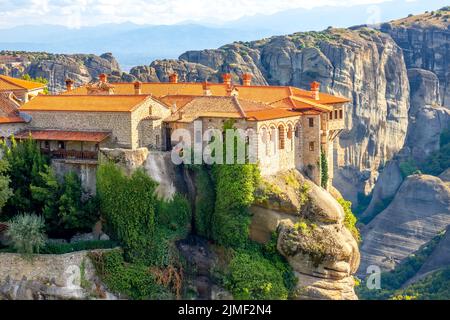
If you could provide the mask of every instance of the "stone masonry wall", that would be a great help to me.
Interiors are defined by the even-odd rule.
[[[29,126],[30,128],[47,129],[74,130],[80,130],[101,131],[103,130],[112,131],[111,141],[118,146],[126,148],[131,148],[132,146],[131,114],[127,112],[62,112],[54,111],[50,112],[46,111],[27,111],[33,118]]]

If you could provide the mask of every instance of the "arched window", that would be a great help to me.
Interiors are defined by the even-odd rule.
[[[278,128],[279,147],[279,149],[285,149],[285,129],[283,125],[280,125]]]
[[[293,141],[294,143],[293,134],[293,128],[291,124],[288,124],[287,137],[289,141],[290,149],[291,150],[293,150],[294,146]]]

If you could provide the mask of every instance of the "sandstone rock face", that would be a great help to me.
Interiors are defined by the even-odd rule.
[[[279,234],[278,243],[278,251],[285,256],[292,267],[298,279],[295,295],[295,299],[357,299],[353,289],[354,281],[352,276],[358,268],[360,256],[357,243],[349,231],[343,226],[344,214],[343,209],[330,194],[310,181],[305,179],[296,169],[265,178],[262,188],[265,189],[266,201],[259,201],[250,209],[253,214],[250,230],[250,236],[253,240],[264,243],[269,240],[273,232],[278,230]]]
[[[35,255],[31,261],[18,254],[6,253],[0,254],[0,300],[73,300],[86,299],[95,295],[97,299],[116,299],[116,297],[108,292],[95,274],[95,269],[88,256],[88,251],[80,251],[80,252],[58,255]],[[94,250],[99,252],[105,250]]]
[[[110,161],[123,167],[129,172],[142,166],[148,157],[149,151],[147,148],[139,148],[134,150],[128,149],[115,148],[115,149],[102,148],[99,153],[100,161]]]
[[[65,90],[65,80],[68,78],[73,79],[75,87],[91,81],[97,78],[99,74],[104,73],[120,72],[120,68],[117,61],[110,53],[106,53],[100,56],[89,54],[73,54],[75,55],[63,54],[35,53],[20,53],[20,55],[28,61],[21,65],[10,67],[0,64],[0,74],[4,74],[16,77],[20,77],[28,73],[32,78],[41,77],[48,79],[48,87],[51,92],[57,92]],[[5,54],[13,54],[10,51]]]
[[[402,260],[419,249],[423,245],[429,241],[450,224],[450,189],[447,183],[443,182],[440,178],[426,175],[412,175],[405,180],[397,192],[393,201],[384,211],[379,214],[366,226],[362,230],[363,242],[361,248],[362,261],[359,273],[364,276],[368,265],[377,265],[383,270],[391,270]]]
[[[439,80],[440,86],[439,90],[441,99],[440,104],[450,107],[450,64],[449,60],[450,52],[450,32],[448,18],[446,21],[443,13],[440,17],[434,16],[430,13],[420,16],[420,21],[407,21],[410,19],[404,19],[403,24],[396,22],[382,24],[381,29],[384,32],[389,33],[396,42],[403,50],[407,68],[419,68],[431,71],[436,74]]]
[[[439,242],[439,243],[430,256],[413,278],[408,281],[408,285],[421,279],[429,274],[442,268],[450,266],[450,225],[446,231],[444,236]]]
[[[433,72],[421,69],[408,69],[408,75],[411,85],[411,107],[409,113],[409,124],[406,145],[410,152],[412,157],[417,161],[424,161],[433,152],[439,150],[440,144],[440,134],[450,126],[450,109],[440,105],[439,80],[437,76]]]
[[[379,212],[378,208],[383,205],[383,202],[387,202],[392,200],[401,185],[403,181],[403,177],[400,169],[398,160],[391,160],[381,172],[373,190],[372,197],[369,205],[359,218],[364,219],[370,218]]]

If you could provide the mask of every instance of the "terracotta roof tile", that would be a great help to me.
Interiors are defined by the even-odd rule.
[[[30,90],[41,89],[45,88],[45,85],[41,83],[30,81],[20,79],[7,76],[3,75],[0,75],[0,91],[4,91],[25,90]]]
[[[24,130],[14,135],[18,139],[27,139],[30,135],[35,140],[41,140],[74,141],[82,141],[95,142],[99,143],[109,137],[112,134],[109,132],[99,132],[77,131],[51,130]]]
[[[0,92],[0,124],[11,123],[19,123],[26,122],[20,117],[18,109],[19,105],[14,101],[12,93],[10,93]]]
[[[93,95],[77,96],[55,95],[41,95],[28,102],[20,107],[20,111],[66,111],[89,112],[130,112],[146,100],[151,98],[147,95],[129,95],[125,96],[115,95]]]

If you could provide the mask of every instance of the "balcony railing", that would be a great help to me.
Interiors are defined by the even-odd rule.
[[[41,149],[41,152],[49,156],[53,159],[66,159],[87,160],[98,160],[98,153],[94,151],[89,151],[67,150],[61,149],[57,150],[53,150],[51,151],[47,149]]]

